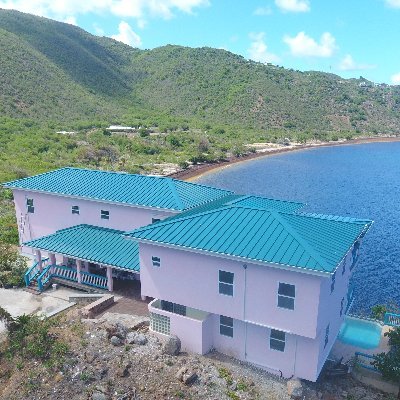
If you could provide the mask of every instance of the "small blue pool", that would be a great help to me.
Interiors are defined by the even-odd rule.
[[[365,349],[373,349],[379,346],[380,341],[381,337],[382,326],[378,323],[371,321],[359,319],[357,318],[347,317],[341,327],[338,338],[342,342],[347,344]]]

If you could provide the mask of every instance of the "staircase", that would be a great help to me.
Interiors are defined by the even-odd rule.
[[[28,286],[25,287],[24,290],[30,293],[37,295],[38,295],[42,292],[39,289],[37,279],[35,278],[31,280]]]

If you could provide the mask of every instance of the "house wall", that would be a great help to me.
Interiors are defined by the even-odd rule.
[[[215,314],[228,316],[237,319],[267,326],[295,334],[312,338],[316,337],[317,320],[321,281],[327,278],[249,263],[245,270],[243,263],[214,256],[140,243],[141,285],[142,295],[166,300]],[[278,282],[294,284],[296,288],[295,310],[289,310],[277,307]],[[234,296],[219,294],[218,277],[219,270],[234,272]],[[152,267],[152,256],[161,257],[161,267]]]
[[[166,217],[176,214],[172,212],[154,209],[146,209],[137,207],[106,203],[90,200],[70,198],[56,195],[18,190],[14,190],[14,199],[18,224],[20,225],[20,216],[26,217],[26,223],[21,242],[23,242],[41,237],[53,233],[57,230],[80,224],[87,224],[126,231],[150,224],[153,218],[165,219]],[[26,198],[32,198],[34,202],[34,213],[27,213],[26,208]],[[110,212],[110,216],[109,220],[99,218],[102,209]],[[71,209],[73,205],[79,206],[80,210],[80,215],[72,214]]]

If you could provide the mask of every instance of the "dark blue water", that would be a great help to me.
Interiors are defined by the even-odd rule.
[[[371,306],[395,301],[400,305],[400,142],[394,143],[378,143],[319,148],[271,156],[234,165],[228,168],[202,176],[196,182],[232,190],[239,193],[254,194],[303,202],[308,203],[304,211],[372,219],[375,222],[363,242],[359,264],[354,274],[353,282],[355,287],[356,298],[353,311],[367,314]]]

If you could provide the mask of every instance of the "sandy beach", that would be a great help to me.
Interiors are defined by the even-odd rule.
[[[384,136],[380,137],[363,137],[350,140],[345,140],[326,142],[300,144],[276,147],[239,157],[232,157],[227,160],[216,163],[207,163],[195,165],[185,170],[182,170],[169,175],[169,177],[190,181],[210,172],[215,172],[215,170],[220,169],[227,168],[234,164],[244,162],[262,157],[266,157],[287,152],[300,151],[315,148],[333,146],[337,146],[361,144],[387,142],[396,142],[400,141],[400,137],[390,136]]]

